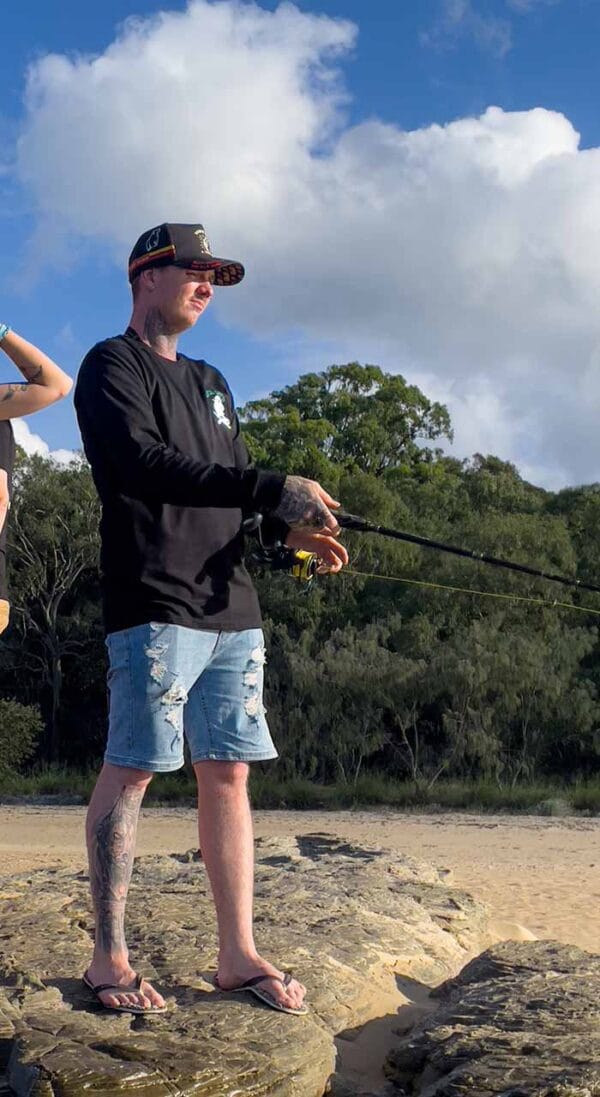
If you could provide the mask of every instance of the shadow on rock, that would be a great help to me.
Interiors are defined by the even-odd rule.
[[[346,857],[369,861],[385,856],[385,851],[376,849],[366,849],[356,845],[348,843],[326,834],[314,833],[297,837],[298,848],[302,856],[315,860],[319,860],[324,856]]]

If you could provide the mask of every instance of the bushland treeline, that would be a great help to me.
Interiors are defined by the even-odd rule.
[[[574,609],[585,605],[600,614],[600,598],[371,535],[346,534],[352,567],[341,575],[317,579],[309,588],[251,562],[263,606],[269,654],[266,705],[281,756],[274,768],[278,777],[352,783],[371,770],[428,787],[440,778],[492,780],[503,786],[535,781],[588,779],[598,774],[600,758],[600,616]],[[302,376],[296,383],[240,409],[246,438],[256,465],[316,478],[351,511],[377,522],[584,579],[600,580],[600,484],[550,492],[525,482],[514,466],[489,455],[463,461],[444,455],[441,445],[452,436],[449,411],[403,379],[372,366],[353,363]],[[99,507],[84,458],[67,467],[20,454],[10,519],[8,551],[13,623],[0,642],[0,769],[49,762],[86,769],[101,758],[106,724],[105,650],[102,636],[97,565]],[[478,595],[441,589],[435,584],[484,592]],[[557,600],[571,608],[537,603]]]

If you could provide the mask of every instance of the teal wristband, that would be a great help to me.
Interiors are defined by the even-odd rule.
[[[10,326],[2,323],[0,323],[0,343],[10,331]]]

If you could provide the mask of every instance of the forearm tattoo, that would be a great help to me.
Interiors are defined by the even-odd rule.
[[[126,951],[124,920],[127,895],[133,867],[135,842],[139,812],[143,797],[143,789],[124,788],[110,813],[99,820],[95,827],[92,839],[90,855],[90,881],[97,922],[96,937],[97,944],[105,953],[118,954]]]
[[[326,524],[329,513],[328,509],[316,493],[316,487],[313,482],[298,476],[287,476],[285,481],[281,500],[277,508],[273,513],[277,517],[286,522],[292,529],[305,528],[322,529]]]
[[[12,383],[1,387],[6,390],[1,398],[1,402],[8,402],[17,392],[24,392],[28,390],[29,386],[27,383]]]

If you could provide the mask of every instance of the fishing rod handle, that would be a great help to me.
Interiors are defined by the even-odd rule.
[[[356,515],[345,513],[342,514],[334,512],[334,516],[340,527],[360,532],[379,532],[379,527]]]

